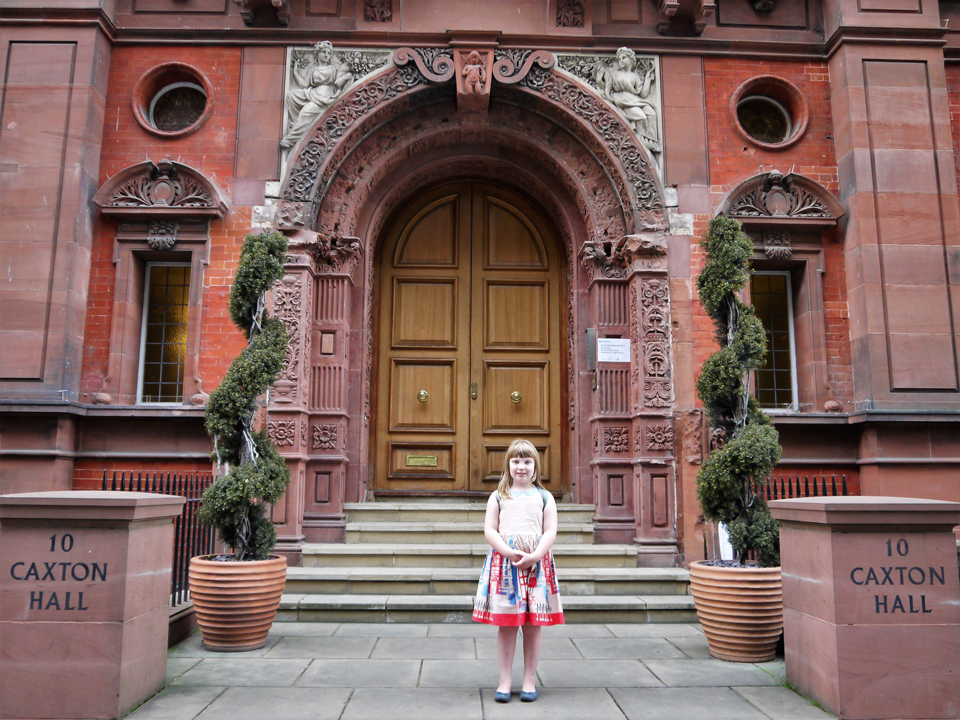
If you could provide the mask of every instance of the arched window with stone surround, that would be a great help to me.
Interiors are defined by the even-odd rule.
[[[740,221],[753,242],[753,277],[750,284],[750,297],[767,332],[769,351],[766,365],[758,370],[752,383],[761,406],[769,412],[835,412],[841,409],[829,382],[822,277],[824,270],[823,243],[839,241],[838,224],[845,211],[830,192],[811,179],[792,173],[788,174],[772,171],[752,177],[731,190],[717,212]]]

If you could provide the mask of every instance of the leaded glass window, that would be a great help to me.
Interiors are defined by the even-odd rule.
[[[190,279],[190,265],[157,263],[147,266],[143,323],[138,401],[142,403],[182,403]]]
[[[761,407],[768,410],[797,410],[797,399],[796,367],[793,322],[792,290],[789,272],[765,272],[753,274],[751,281],[751,301],[765,330],[768,348],[765,364],[756,371],[756,395]]]

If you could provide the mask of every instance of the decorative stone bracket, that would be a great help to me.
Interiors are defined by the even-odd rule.
[[[306,253],[312,259],[315,271],[319,274],[334,274],[351,276],[362,255],[362,246],[359,238],[338,236],[330,238],[316,232],[305,230],[299,230],[289,233],[289,249],[291,253]],[[301,262],[301,257],[297,256],[292,262]]]
[[[659,13],[657,27],[658,33],[666,34],[675,16],[679,14],[685,14],[689,16],[692,22],[692,26],[695,34],[700,35],[706,27],[709,19],[716,11],[716,0],[657,0]]]
[[[252,25],[254,21],[255,13],[258,6],[262,6],[271,5],[275,10],[277,19],[282,26],[288,26],[290,17],[290,5],[289,0],[269,0],[269,3],[259,0],[233,0],[240,8],[240,13],[243,20],[246,25]]]

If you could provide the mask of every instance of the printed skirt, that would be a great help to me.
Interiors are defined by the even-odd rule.
[[[491,548],[482,569],[472,617],[474,621],[500,626],[521,626],[527,623],[539,626],[564,624],[564,618],[559,596],[559,589],[553,557],[549,552],[534,566],[526,570],[519,570],[507,559]],[[536,548],[540,538],[534,535],[501,535],[509,546],[524,552],[533,552]]]

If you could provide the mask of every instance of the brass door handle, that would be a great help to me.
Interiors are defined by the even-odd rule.
[[[476,401],[478,394],[478,383],[474,382],[470,384],[470,398]]]
[[[522,398],[521,393],[517,391],[513,391],[510,396],[511,401],[515,404],[519,404]]]
[[[428,393],[424,390],[420,390],[417,395],[419,402],[423,403],[427,402],[428,398]]]

